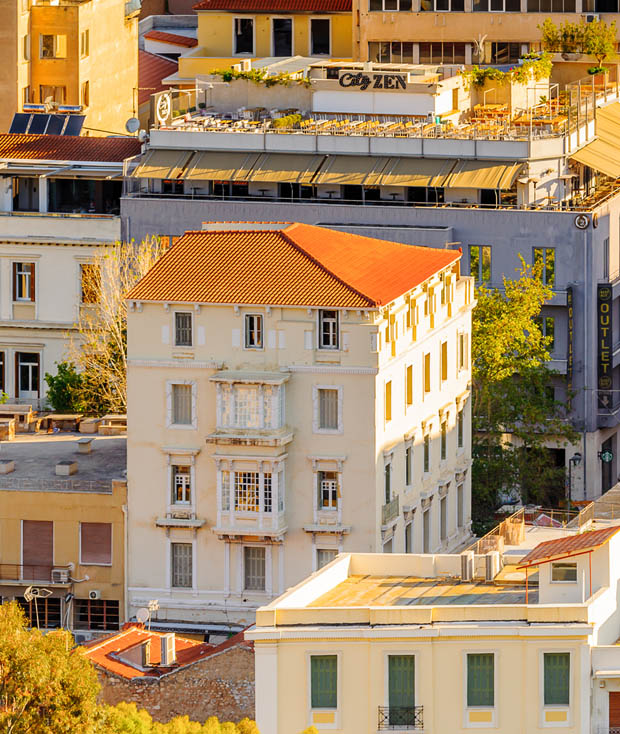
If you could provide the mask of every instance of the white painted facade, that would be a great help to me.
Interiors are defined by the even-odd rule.
[[[380,310],[338,310],[338,349],[318,349],[318,308],[130,302],[128,321],[128,407],[129,555],[128,584],[130,615],[153,598],[159,601],[158,619],[201,623],[252,622],[256,609],[342,551],[446,551],[460,547],[470,536],[470,384],[469,341],[474,289],[470,278],[460,276],[457,263]],[[192,346],[175,347],[176,312],[191,314]],[[173,391],[184,389],[192,415],[185,425],[176,425],[172,413]],[[245,348],[247,316],[263,318],[263,348]],[[335,412],[330,429],[321,428],[318,414],[324,390],[329,390]],[[258,407],[251,430],[234,421],[249,395]],[[185,588],[174,585],[170,563],[192,564]],[[256,484],[256,500],[250,503],[234,491],[249,475]],[[170,499],[176,482],[189,484],[184,506]],[[424,355],[430,355],[430,390],[423,392]],[[258,557],[259,580],[249,579],[254,557]],[[443,342],[447,361],[443,380],[440,361]],[[391,390],[391,417],[386,410],[386,390]],[[173,561],[172,553],[187,554],[184,561]],[[456,353],[460,343],[463,351],[460,370]],[[425,471],[425,438],[430,453]],[[407,370],[412,378],[407,396]]]

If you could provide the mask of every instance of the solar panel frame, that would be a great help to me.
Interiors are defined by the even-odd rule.
[[[44,134],[46,129],[49,122],[50,114],[33,114],[28,131],[29,134]]]
[[[85,117],[84,115],[68,115],[67,123],[64,130],[63,135],[79,136],[81,132]]]
[[[28,113],[15,113],[13,117],[9,131],[9,133],[14,134],[23,134],[27,131],[30,121],[32,114]]]
[[[45,133],[49,135],[61,135],[67,121],[67,115],[51,114]]]

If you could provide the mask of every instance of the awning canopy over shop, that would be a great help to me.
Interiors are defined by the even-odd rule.
[[[446,188],[491,189],[508,189],[512,188],[523,164],[509,161],[459,160],[451,172],[445,184]]]
[[[131,175],[135,178],[168,179],[175,179],[179,177],[192,155],[190,151],[158,149],[149,151],[146,156],[135,169]]]
[[[256,164],[260,154],[256,153],[241,153],[212,151],[196,154],[184,173],[183,178],[190,181],[199,180],[242,181],[247,181],[250,172]]]
[[[266,183],[277,182],[283,182],[301,184],[310,184],[321,164],[326,158],[322,155],[305,155],[275,153],[262,155],[249,174],[249,181]]]
[[[386,186],[431,187],[443,187],[448,175],[455,166],[454,160],[418,158],[390,158],[381,175],[379,184]]]
[[[388,161],[386,157],[354,156],[335,155],[329,157],[312,183],[326,185],[378,185],[382,173]]]
[[[614,103],[605,107],[596,109],[596,130],[597,138],[570,156],[571,159],[583,164],[612,178],[620,178],[620,103]]]

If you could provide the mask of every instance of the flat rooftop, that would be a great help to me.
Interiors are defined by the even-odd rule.
[[[124,480],[126,468],[126,436],[94,436],[90,454],[79,454],[77,440],[88,437],[81,433],[63,433],[54,434],[17,434],[16,438],[10,442],[4,441],[0,443],[0,460],[13,460],[16,466],[13,472],[0,476],[0,490],[63,491],[111,491],[112,480]],[[58,461],[77,461],[78,472],[68,477],[56,475],[55,468]]]

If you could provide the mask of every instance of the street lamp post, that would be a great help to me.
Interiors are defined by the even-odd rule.
[[[567,491],[567,510],[571,511],[570,510],[572,498],[572,472],[573,464],[576,468],[581,462],[582,456],[580,452],[576,452],[569,460],[569,473]]]

